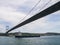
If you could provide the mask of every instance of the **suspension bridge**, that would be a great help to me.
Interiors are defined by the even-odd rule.
[[[17,25],[8,30],[6,33],[7,35],[10,31],[14,31],[13,30],[23,26],[36,20],[43,17],[51,14],[55,12],[60,10],[60,1],[58,2],[53,5],[42,11],[37,14],[36,14],[30,18],[26,20],[21,23],[20,23]]]

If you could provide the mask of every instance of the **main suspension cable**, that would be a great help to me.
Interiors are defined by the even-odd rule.
[[[42,0],[39,0],[34,6],[28,13],[24,18],[20,20],[20,22],[24,20],[35,8],[40,2]]]

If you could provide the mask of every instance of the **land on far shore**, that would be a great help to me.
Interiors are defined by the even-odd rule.
[[[44,36],[49,36],[56,35],[60,35],[60,33],[48,32],[46,33],[21,33],[23,37],[24,36],[36,36],[34,35],[39,36],[37,35]],[[16,32],[14,33],[8,33],[7,35],[4,33],[0,33],[0,36],[15,36],[20,34],[20,32]]]

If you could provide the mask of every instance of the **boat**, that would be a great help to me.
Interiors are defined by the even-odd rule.
[[[35,37],[40,37],[40,35],[36,36],[15,36],[15,38],[24,38]]]

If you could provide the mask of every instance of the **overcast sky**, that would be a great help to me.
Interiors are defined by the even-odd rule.
[[[60,0],[41,0],[40,2],[25,19],[21,21],[22,18],[24,18],[34,6],[34,5],[36,5],[37,2],[40,0],[0,0],[0,32],[6,32],[7,30],[6,30],[6,26],[9,26],[9,29],[20,23],[23,21],[28,18],[29,18],[37,13],[47,8],[50,6],[56,3],[56,2],[60,1]],[[60,33],[60,10],[52,14],[48,15],[48,16],[42,18],[35,21],[26,25],[21,27],[15,30],[13,32],[15,32],[15,31],[20,31],[20,32],[30,32],[31,33],[32,32],[32,33],[46,33],[46,32],[57,32]],[[46,6],[44,6],[45,4]],[[43,7],[44,6],[44,8]],[[48,2],[49,2],[49,3]],[[48,4],[47,4],[48,3]],[[47,5],[46,4],[47,4]],[[43,8],[43,9],[42,9]]]

